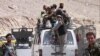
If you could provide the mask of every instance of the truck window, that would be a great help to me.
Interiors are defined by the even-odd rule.
[[[43,39],[44,37],[43,42],[43,44],[46,45],[55,44],[55,40],[55,39],[52,35],[50,31],[46,31],[44,34]],[[71,32],[69,31],[68,30],[67,35],[65,38],[65,44],[69,45],[73,45],[74,43],[73,37]],[[56,43],[57,44],[59,44],[59,42]]]
[[[71,32],[69,31],[68,30],[67,35],[65,38],[65,44],[69,45],[73,45],[74,43],[73,37]]]
[[[46,31],[44,34],[43,39],[44,37],[43,42],[43,44],[46,45],[52,44],[49,42],[52,41],[52,37],[50,36],[52,36],[50,31]]]

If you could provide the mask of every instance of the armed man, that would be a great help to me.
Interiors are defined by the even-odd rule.
[[[66,33],[65,24],[63,20],[63,17],[61,15],[57,15],[57,20],[53,28],[51,29],[55,32],[56,36],[56,39],[57,37],[60,45],[59,50],[60,48],[59,52],[62,53],[63,53],[64,47],[63,49],[65,41],[64,40]],[[63,55],[62,54],[62,56],[63,56]]]
[[[2,46],[3,52],[3,56],[16,56],[16,54],[15,50],[14,45],[11,41],[13,37],[12,34],[10,34],[10,33],[6,35],[7,43],[6,43]]]
[[[92,32],[88,32],[86,35],[87,40],[88,42],[88,46],[85,50],[84,56],[100,56],[100,47],[98,43],[96,43],[96,37],[94,33]]]

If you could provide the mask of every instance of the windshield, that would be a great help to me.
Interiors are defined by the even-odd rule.
[[[57,44],[55,45],[59,44],[59,41],[57,41],[58,39],[54,37],[52,33],[50,32],[52,31],[46,31],[44,34],[44,35],[43,39],[44,37],[43,42],[44,45],[49,45],[54,44],[52,45]],[[66,36],[65,39],[65,44],[69,45],[73,45],[74,44],[73,37],[70,31],[68,31]]]

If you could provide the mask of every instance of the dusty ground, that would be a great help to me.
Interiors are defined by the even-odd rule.
[[[75,21],[76,19],[76,25],[79,25],[87,23],[87,24],[91,24],[95,23],[94,24],[97,28],[97,35],[98,37],[100,33],[98,32],[100,32],[99,28],[100,28],[99,24],[100,25],[99,19],[100,21],[100,0],[0,0],[0,34],[3,34],[11,31],[9,30],[12,28],[18,28],[22,26],[23,25],[27,26],[25,27],[30,27],[34,28],[36,23],[36,18],[40,17],[40,11],[42,11],[42,6],[45,4],[49,6],[50,5],[54,3],[58,4],[57,5],[61,2],[63,2],[65,4],[65,8],[63,9],[66,9],[69,15],[74,18]],[[85,22],[84,20],[85,18]]]

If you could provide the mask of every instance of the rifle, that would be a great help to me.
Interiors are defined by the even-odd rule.
[[[17,56],[15,50],[12,51],[10,50],[11,47],[7,47],[7,45],[6,44],[3,44],[3,46],[5,50],[4,52],[6,53],[3,55]],[[6,51],[6,52],[5,52]]]
[[[91,56],[88,50],[84,50],[86,51],[83,53],[83,56]]]

